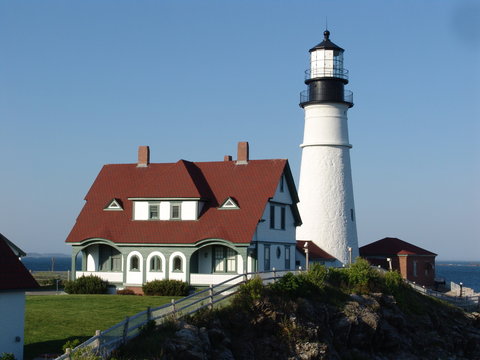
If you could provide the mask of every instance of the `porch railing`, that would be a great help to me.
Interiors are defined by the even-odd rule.
[[[237,293],[240,285],[245,283],[248,280],[256,276],[260,277],[263,283],[267,284],[272,282],[289,272],[297,273],[301,270],[295,271],[277,271],[273,270],[268,272],[256,272],[241,274],[215,285],[211,285],[205,289],[178,300],[172,299],[171,303],[155,308],[150,308],[135,315],[129,317],[108,329],[103,331],[97,331],[95,335],[83,343],[72,349],[67,349],[66,353],[55,359],[57,360],[70,359],[74,357],[85,355],[94,355],[102,358],[106,358],[116,349],[121,345],[138,336],[142,327],[150,321],[155,321],[156,324],[161,324],[167,319],[178,319],[184,316],[192,314],[207,307],[212,308]]]

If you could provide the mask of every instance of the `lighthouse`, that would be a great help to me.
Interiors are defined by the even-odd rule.
[[[324,40],[310,50],[310,69],[305,72],[305,83],[308,89],[300,93],[300,105],[305,111],[304,139],[301,145],[302,153],[299,186],[299,209],[303,224],[297,228],[296,237],[297,241],[311,241],[338,260],[340,264],[347,265],[359,255],[350,158],[350,150],[353,146],[349,143],[347,113],[353,105],[353,93],[343,88],[348,82],[348,72],[343,66],[343,50],[329,39],[330,33],[327,29],[324,33]]]

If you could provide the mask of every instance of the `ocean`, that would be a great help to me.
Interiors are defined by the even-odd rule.
[[[436,278],[444,278],[448,284],[451,280],[456,283],[462,282],[465,287],[473,288],[476,292],[480,292],[480,261],[476,262],[454,261],[436,261]],[[67,271],[71,269],[71,257],[54,257],[52,262],[52,257],[27,257],[29,256],[22,258],[22,261],[27,268],[28,269],[34,271],[51,271],[53,266],[53,271]],[[77,262],[77,270],[81,270],[81,260]]]
[[[448,284],[451,280],[452,281],[458,284],[462,282],[464,286],[474,289],[475,292],[480,292],[480,261],[471,262],[463,261],[436,261],[436,278],[444,278]]]

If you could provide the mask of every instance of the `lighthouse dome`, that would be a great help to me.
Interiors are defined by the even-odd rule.
[[[337,50],[344,53],[344,49],[340,47],[335,44],[329,39],[330,33],[327,29],[324,32],[324,40],[309,50],[309,52],[313,52],[313,51],[321,49],[327,50]]]

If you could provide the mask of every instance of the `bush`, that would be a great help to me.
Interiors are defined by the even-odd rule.
[[[255,301],[260,300],[264,296],[265,292],[265,288],[262,279],[257,276],[240,285],[237,293],[233,299],[234,306],[238,306],[242,308],[247,309],[252,307]]]
[[[132,289],[124,288],[126,289],[117,290],[116,293],[118,295],[135,295],[135,293]]]
[[[92,276],[83,276],[75,280],[71,281],[67,281],[65,285],[65,292],[72,294],[103,294],[107,292],[108,282],[101,279],[100,277],[91,275]]]
[[[2,353],[0,356],[0,360],[15,360],[15,356],[11,353]]]
[[[384,276],[386,291],[390,294],[395,294],[404,284],[403,280],[400,273],[397,271],[389,271],[384,274]]]
[[[307,274],[303,274],[295,275],[291,273],[288,273],[278,280],[271,286],[272,290],[281,294],[286,295],[290,297],[299,297],[306,296],[314,292],[316,286],[311,282]]]
[[[306,274],[306,276],[309,282],[320,288],[323,288],[328,275],[328,270],[324,265],[316,264],[311,264],[309,270]]]
[[[190,286],[185,282],[177,280],[154,280],[143,285],[142,289],[145,295],[156,296],[185,296],[189,294]]]
[[[379,272],[375,269],[371,267],[370,263],[366,260],[361,258],[357,258],[356,262],[350,266],[347,270],[349,286],[352,291],[359,293],[366,293],[370,292],[377,291],[381,288],[381,281]]]

